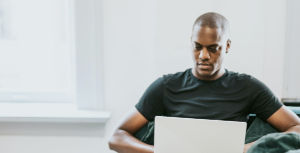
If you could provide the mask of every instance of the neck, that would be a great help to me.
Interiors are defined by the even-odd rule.
[[[221,68],[214,73],[214,74],[206,76],[204,75],[197,74],[196,70],[194,68],[192,71],[193,75],[197,78],[201,80],[205,80],[209,81],[216,80],[223,76],[225,73],[225,68],[221,67],[223,68]]]

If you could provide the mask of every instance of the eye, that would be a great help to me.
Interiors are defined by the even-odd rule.
[[[198,51],[202,50],[203,47],[200,45],[195,45],[195,49]]]
[[[218,51],[219,47],[217,46],[211,46],[207,47],[207,50],[210,52],[214,53]]]

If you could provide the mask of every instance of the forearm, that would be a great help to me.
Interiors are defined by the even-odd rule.
[[[244,149],[243,153],[246,153],[251,146],[256,142],[254,141],[250,143],[244,145]]]
[[[293,126],[286,130],[285,133],[294,132],[299,133],[300,135],[300,125],[297,125]]]
[[[153,153],[154,147],[145,143],[142,142],[134,137],[129,133],[123,130],[118,129],[114,134],[110,141],[109,140],[109,145],[110,149],[114,150],[119,153]]]

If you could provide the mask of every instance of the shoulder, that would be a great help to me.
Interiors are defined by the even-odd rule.
[[[163,75],[163,77],[162,77],[164,81],[165,84],[170,84],[171,82],[171,84],[179,81],[180,80],[181,80],[187,77],[187,76],[190,71],[190,69],[187,69],[187,70],[179,72],[168,74]]]
[[[191,70],[191,68],[189,68],[184,71],[171,74],[168,74],[163,76],[164,80],[164,85],[165,89],[167,89],[173,92],[176,92],[189,90],[193,89],[198,86],[198,82],[197,81],[193,76]]]
[[[228,76],[227,78],[231,79],[231,80],[244,82],[251,83],[260,82],[258,79],[253,76],[249,74],[236,72],[232,71],[228,71]]]
[[[249,81],[254,77],[250,75],[249,74],[236,72],[232,71],[228,71],[227,69],[228,73],[228,78],[233,79],[231,80],[242,81]]]
[[[153,82],[152,83],[148,88],[148,90],[152,90],[159,91],[157,90],[162,89],[167,86],[167,87],[174,86],[178,86],[178,84],[181,84],[182,80],[184,80],[185,77],[186,79],[186,72],[187,74],[189,70],[186,70],[182,72],[179,72],[171,74],[166,74],[158,78]]]
[[[265,84],[261,81],[255,77],[249,74],[244,73],[240,73],[232,71],[228,71],[228,78],[230,78],[230,80],[234,80],[236,82],[240,84],[244,84],[245,85],[249,88],[260,89],[265,89],[267,88]]]

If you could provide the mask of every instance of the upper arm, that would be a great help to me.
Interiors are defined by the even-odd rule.
[[[249,86],[253,92],[251,95],[252,99],[253,100],[251,104],[250,111],[248,112],[256,114],[258,117],[265,121],[272,115],[277,111],[283,106],[281,102],[279,100],[272,92],[264,83],[260,81],[255,78],[251,78],[249,82],[250,83]]]
[[[146,90],[142,96],[139,101],[135,106],[138,111],[139,112],[149,121],[153,121],[155,117],[155,116],[159,116],[164,114],[165,108],[163,103],[164,91],[164,79],[161,77],[154,81]]]
[[[159,78],[153,82],[147,89],[142,96],[139,101],[135,106],[135,109],[127,115],[121,124],[120,124],[118,129],[123,130],[131,134],[133,134],[150,121],[154,120],[155,116],[163,114],[164,110],[163,102],[162,97],[163,99],[163,78]]]
[[[288,109],[287,107],[283,106],[279,109],[268,118],[267,121],[268,122],[272,125],[279,130],[283,132],[288,130],[290,128],[296,125],[300,125],[300,120],[296,114]]]
[[[148,121],[140,112],[135,109],[127,115],[118,128],[119,129],[127,131],[128,133],[133,134],[146,124]]]

